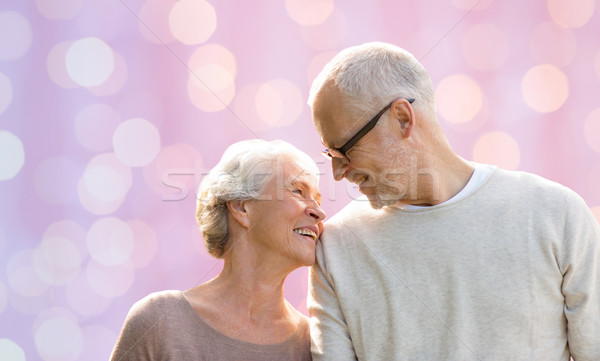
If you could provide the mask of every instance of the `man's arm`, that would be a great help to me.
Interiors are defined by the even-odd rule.
[[[315,265],[310,268],[309,277],[308,309],[311,317],[310,323],[311,339],[311,350],[314,361],[327,360],[357,360],[349,331],[334,288],[328,275],[324,259],[322,244],[320,240],[317,244],[317,259]]]
[[[575,361],[585,361],[600,360],[600,227],[583,200],[578,195],[567,200],[567,214],[565,226],[566,258],[561,266],[563,274],[563,284],[562,289],[565,299],[565,313],[567,320],[569,349]]]

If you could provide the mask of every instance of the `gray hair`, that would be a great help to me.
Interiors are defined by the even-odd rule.
[[[227,203],[236,200],[244,200],[259,199],[264,188],[276,173],[278,161],[283,161],[282,156],[290,156],[318,178],[318,169],[314,161],[306,154],[287,142],[278,140],[269,142],[261,139],[254,139],[237,142],[228,147],[218,164],[204,177],[198,190],[197,201],[196,218],[208,252],[216,258],[222,258],[226,252],[229,238],[228,212]]]
[[[312,107],[316,96],[324,85],[333,81],[341,93],[344,110],[354,117],[360,117],[378,110],[396,98],[415,98],[414,108],[419,110],[429,117],[435,118],[435,107],[433,86],[429,75],[425,69],[413,55],[407,51],[394,45],[378,42],[371,42],[345,49],[336,55],[324,68],[313,82],[309,96],[308,104]]]

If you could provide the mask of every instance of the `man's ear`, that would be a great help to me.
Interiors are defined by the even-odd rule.
[[[241,225],[245,228],[250,228],[250,220],[248,210],[248,201],[235,200],[227,202],[227,207],[232,217]]]
[[[414,128],[416,119],[414,111],[409,102],[405,99],[399,99],[392,105],[392,115],[394,120],[397,121],[400,127],[400,131],[403,138],[409,138]]]

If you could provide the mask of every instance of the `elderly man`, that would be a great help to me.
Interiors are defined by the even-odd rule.
[[[379,43],[368,43],[341,51],[323,70],[313,84],[309,100],[313,113],[314,124],[326,148],[324,152],[331,160],[334,177],[355,183],[366,197],[353,201],[327,223],[317,250],[317,262],[310,271],[309,302],[313,360],[528,360],[600,360],[600,228],[582,199],[572,191],[556,183],[528,173],[508,171],[464,160],[452,150],[436,118],[433,87],[425,69],[411,54],[395,46]]]

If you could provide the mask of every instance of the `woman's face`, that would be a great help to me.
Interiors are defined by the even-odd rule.
[[[251,201],[249,205],[250,215],[250,227],[249,232],[252,240],[258,247],[263,256],[272,256],[285,262],[290,262],[294,267],[309,266],[314,263],[316,242],[323,229],[323,221],[325,214],[320,206],[321,196],[318,190],[318,183],[316,175],[311,173],[291,156],[282,156],[277,163],[276,172],[261,194],[260,199]]]

